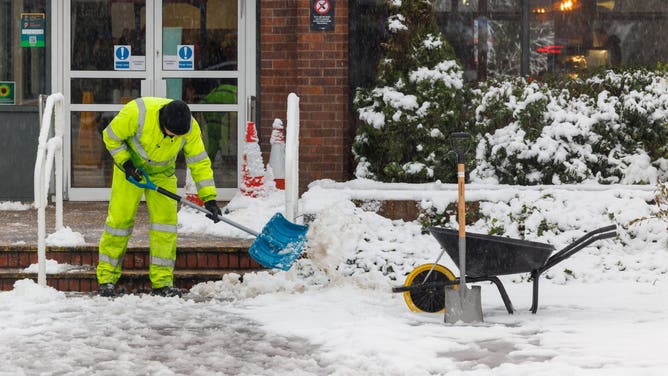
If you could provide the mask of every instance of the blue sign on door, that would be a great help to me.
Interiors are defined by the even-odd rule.
[[[114,45],[114,70],[130,70],[130,61],[131,53],[130,46],[126,45]]]
[[[177,47],[178,65],[178,69],[183,70],[194,70],[194,45],[178,45]]]

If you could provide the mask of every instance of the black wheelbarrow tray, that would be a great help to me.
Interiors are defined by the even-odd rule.
[[[533,283],[532,313],[536,313],[538,308],[538,298],[539,278],[542,273],[596,241],[617,236],[615,224],[591,231],[564,248],[553,254],[555,250],[554,246],[544,243],[466,232],[466,282],[475,282],[488,281],[494,283],[498,289],[508,313],[512,314],[514,309],[506,291],[498,276],[521,273],[530,273],[530,279]],[[445,286],[459,285],[459,280],[446,268],[440,265],[426,264],[417,268],[407,276],[405,285],[393,288],[392,292],[402,292],[410,308],[416,311],[438,312],[444,310]],[[458,260],[458,231],[439,227],[430,227],[429,231],[453,260]]]

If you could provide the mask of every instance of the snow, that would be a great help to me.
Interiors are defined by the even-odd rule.
[[[396,33],[403,30],[408,30],[408,27],[404,24],[405,18],[403,15],[399,14],[391,16],[388,19],[388,28],[391,32]]]
[[[607,142],[611,134],[632,134],[631,128],[639,126],[629,123],[628,116],[646,117],[658,127],[664,126],[668,115],[668,81],[665,74],[656,74],[641,92],[620,87],[622,94],[612,95],[608,90],[601,90],[595,97],[584,94],[577,96],[565,90],[551,91],[535,82],[530,83],[518,94],[514,83],[509,81],[500,82],[497,86],[486,88],[476,109],[476,121],[484,127],[494,118],[487,112],[496,107],[512,112],[513,121],[501,128],[492,127],[489,132],[478,137],[476,152],[477,168],[471,172],[471,180],[478,182],[510,181],[516,175],[526,175],[526,179],[517,181],[535,183],[545,181],[542,170],[549,173],[555,168],[566,167],[565,173],[571,177],[571,181],[597,180],[601,182],[629,184],[653,184],[667,179],[668,171],[664,168],[668,163],[665,157],[650,156],[646,150],[629,148],[625,151],[621,144],[603,153],[594,149],[602,142]],[[522,117],[530,115],[528,108],[542,101],[547,102],[537,137],[532,137],[525,132],[526,125],[520,125]],[[590,78],[590,83],[613,82],[617,85],[625,79],[638,79],[631,74],[622,75],[608,70],[601,78]],[[598,160],[607,160],[607,178],[596,172]],[[556,173],[552,179],[553,184],[562,184]],[[523,171],[529,166],[530,171]]]
[[[79,233],[74,231],[68,226],[64,226],[63,228],[47,236],[46,241],[46,245],[52,246],[69,247],[82,246],[86,244],[85,239],[83,235]]]
[[[19,202],[5,201],[1,201],[0,204],[0,210],[10,210],[14,211],[25,210],[29,210],[33,208],[33,205]]]
[[[300,221],[310,222],[308,257],[297,261],[289,271],[260,271],[243,275],[227,274],[219,281],[198,284],[182,299],[130,294],[111,299],[79,294],[67,294],[24,280],[16,282],[12,291],[0,292],[0,354],[4,354],[0,375],[57,374],[86,375],[136,374],[165,375],[558,375],[665,375],[668,371],[666,355],[668,320],[668,232],[664,221],[649,219],[629,226],[630,220],[655,214],[654,187],[592,184],[529,187],[469,184],[466,192],[467,200],[481,200],[482,218],[467,230],[484,233],[493,228],[502,228],[506,236],[549,243],[560,249],[591,229],[617,223],[620,238],[596,242],[544,274],[541,279],[538,314],[530,314],[531,285],[523,274],[501,277],[517,312],[509,316],[494,285],[482,283],[483,324],[445,324],[443,313],[417,313],[409,311],[400,294],[391,293],[391,287],[402,284],[406,274],[420,264],[434,262],[440,250],[435,238],[422,232],[418,221],[391,220],[375,213],[379,200],[415,200],[423,210],[440,210],[457,201],[457,186],[450,184],[386,184],[359,179],[347,182],[315,181],[300,199]],[[259,231],[275,212],[284,210],[284,193],[275,191],[260,199],[238,195],[228,206],[228,218]],[[222,222],[214,224],[201,214],[185,207],[179,211],[179,232],[245,237],[250,236]],[[51,242],[78,243],[80,234],[60,230]],[[48,274],[73,267],[47,261]],[[457,274],[456,264],[446,256],[439,262]]]

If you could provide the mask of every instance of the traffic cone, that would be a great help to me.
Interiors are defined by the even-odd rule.
[[[185,193],[185,198],[189,201],[194,203],[200,206],[204,206],[204,202],[200,198],[197,192],[196,185],[190,173],[190,169],[186,169],[187,173],[186,172]]]
[[[284,190],[285,188],[285,136],[284,127],[282,121],[278,118],[273,121],[272,128],[273,128],[270,140],[271,147],[269,165],[272,169],[274,181],[277,189]]]
[[[256,197],[263,194],[264,188],[264,169],[259,142],[254,122],[248,121],[246,131],[246,141],[243,148],[242,179],[240,186],[241,193],[250,197]]]

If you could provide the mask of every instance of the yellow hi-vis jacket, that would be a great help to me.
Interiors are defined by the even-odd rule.
[[[199,125],[195,119],[191,118],[190,130],[185,134],[172,137],[165,135],[160,128],[159,119],[159,110],[172,100],[171,99],[152,97],[142,97],[127,103],[106,128],[103,132],[103,139],[106,147],[112,156],[116,165],[121,168],[126,161],[131,159],[135,166],[145,171],[149,176],[159,174],[170,176],[175,173],[175,164],[178,153],[183,149],[187,165],[196,184],[199,196],[204,202],[215,199],[216,192],[210,160],[206,152],[202,139]]]

